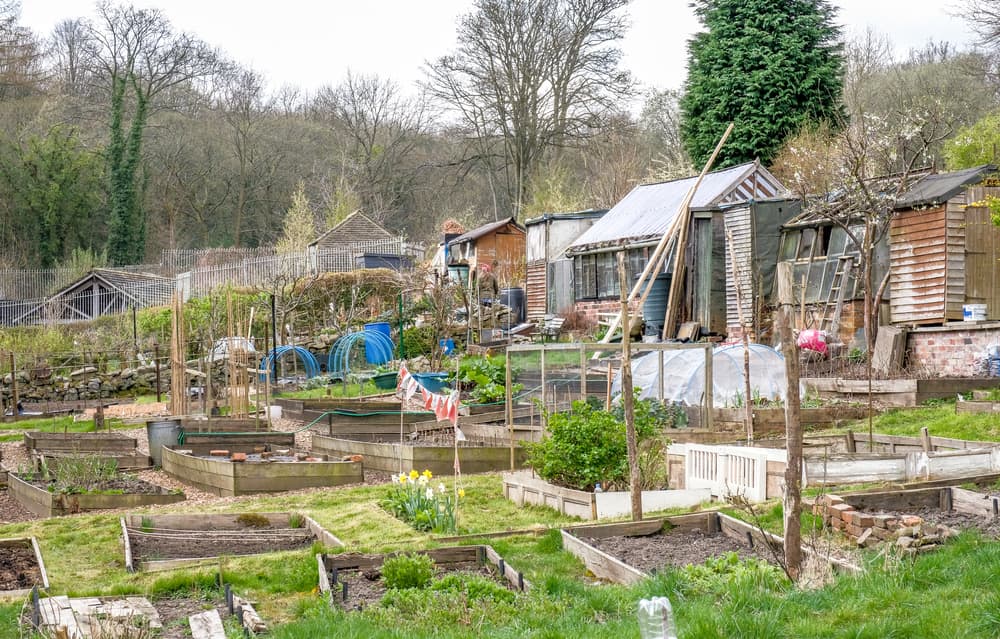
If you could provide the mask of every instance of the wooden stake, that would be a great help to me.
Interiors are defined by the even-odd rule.
[[[637,521],[642,519],[641,484],[638,461],[638,452],[637,435],[635,427],[631,362],[630,329],[628,303],[625,282],[626,278],[625,257],[623,252],[618,253],[618,271],[621,295],[621,315],[623,323],[621,375],[622,379],[622,398],[626,431],[627,449],[630,483],[631,511],[633,520]]]
[[[14,352],[10,350],[9,355],[10,366],[12,379],[11,382],[11,391],[12,421],[17,422],[19,418],[18,413],[19,398],[18,393],[17,375]]]
[[[787,462],[785,472],[785,485],[783,499],[784,539],[784,554],[786,562],[786,571],[791,579],[797,580],[801,571],[801,484],[803,461],[803,436],[800,415],[799,376],[799,354],[792,332],[791,325],[794,312],[790,304],[781,304],[776,318],[786,367],[786,384],[785,415]],[[779,281],[779,292],[782,285]]]
[[[744,360],[745,426],[748,445],[753,442],[754,435],[753,412],[751,393],[750,370],[750,351],[748,331],[748,326],[743,311],[742,279],[740,270],[737,264],[734,244],[731,229],[727,226],[725,230],[727,239],[727,246],[735,284],[738,319],[741,329],[741,339],[744,350]]]
[[[509,444],[509,462],[511,471],[515,471],[515,439],[513,417],[513,405],[512,374],[511,370],[512,366],[511,355],[510,350],[505,350],[505,364],[506,368],[505,375],[505,396],[506,406],[505,415],[507,424]]]

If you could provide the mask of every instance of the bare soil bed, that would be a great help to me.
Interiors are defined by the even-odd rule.
[[[138,559],[149,561],[168,559],[191,559],[221,556],[236,556],[298,549],[310,546],[315,540],[315,536],[307,529],[249,529],[243,531],[164,531],[153,529],[147,533],[130,531],[129,536],[133,554]]]
[[[648,573],[653,573],[668,566],[679,567],[703,563],[708,559],[735,551],[741,559],[756,557],[774,563],[774,558],[768,550],[759,546],[750,547],[748,543],[739,541],[723,533],[707,533],[701,530],[675,530],[649,535],[594,538],[580,537],[583,541],[631,566]]]
[[[41,573],[32,546],[24,547],[0,547],[0,591],[28,589],[35,585],[42,585]]]
[[[370,606],[378,604],[387,590],[382,578],[381,572],[377,567],[364,570],[339,571],[337,584],[331,583],[332,590],[331,595],[334,603],[349,611],[360,611]],[[452,570],[441,566],[436,567],[436,578],[448,573],[462,573],[489,577],[507,589],[511,589],[507,582],[499,578],[494,570],[488,565],[484,565],[478,568],[467,567],[456,570]],[[345,582],[347,586],[347,598],[345,602],[342,598],[342,586]]]
[[[8,490],[0,490],[0,525],[10,523],[27,521],[40,518],[26,509],[15,499],[10,494]]]
[[[122,475],[114,479],[102,480],[86,486],[86,492],[104,492],[108,493],[117,492],[124,494],[159,494],[163,493],[163,488],[133,476]],[[23,475],[18,475],[19,478],[32,485],[47,490],[54,485],[54,481]]]

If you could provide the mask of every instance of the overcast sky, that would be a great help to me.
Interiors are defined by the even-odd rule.
[[[422,77],[421,64],[448,52],[454,47],[456,18],[470,9],[470,0],[185,0],[133,0],[135,6],[160,8],[176,27],[193,33],[236,60],[264,73],[273,89],[287,83],[311,91],[325,84],[336,84],[347,71],[381,74],[408,86]],[[623,44],[625,64],[646,87],[679,88],[685,76],[686,41],[699,26],[686,0],[634,0],[629,8],[632,25]],[[945,40],[965,47],[971,44],[970,32],[961,19],[950,16],[952,1],[930,3],[911,0],[833,0],[840,8],[839,19],[848,34],[862,32],[869,26],[890,37],[900,55],[931,40]],[[66,17],[93,16],[94,3],[87,0],[22,0],[22,23],[47,36],[55,24]]]

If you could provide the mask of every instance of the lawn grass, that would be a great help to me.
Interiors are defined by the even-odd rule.
[[[73,417],[68,415],[48,418],[23,418],[16,421],[6,421],[0,422],[0,441],[21,441],[24,432],[36,431],[43,432],[57,432],[82,433],[97,432],[93,419],[74,421]],[[131,429],[137,427],[133,424],[125,424],[119,419],[106,419],[103,430],[112,429]]]
[[[1000,414],[989,414],[955,413],[955,400],[933,400],[923,406],[912,408],[902,408],[892,409],[875,415],[873,421],[873,431],[880,434],[906,436],[919,436],[922,427],[926,426],[932,436],[980,441],[1000,441]],[[851,423],[842,428],[817,431],[810,434],[841,434],[850,429],[857,433],[869,431],[867,418]]]
[[[165,573],[125,573],[116,514],[81,515],[0,526],[0,537],[36,536],[43,553],[54,594],[83,595],[143,594],[154,597],[195,595],[217,600],[223,596],[214,579],[220,570],[236,592],[255,600],[277,639],[301,639],[317,637],[540,639],[636,639],[639,635],[634,608],[640,598],[661,595],[671,597],[681,638],[866,638],[911,637],[985,639],[1000,635],[1000,544],[968,532],[932,553],[913,558],[885,557],[866,550],[866,573],[839,577],[824,588],[806,591],[760,579],[752,570],[741,569],[712,576],[709,584],[683,570],[667,569],[632,587],[594,583],[578,559],[563,551],[558,531],[486,540],[473,535],[496,531],[554,527],[579,522],[542,507],[519,508],[503,497],[499,474],[463,476],[464,495],[458,517],[460,532],[471,535],[459,543],[489,543],[533,584],[532,592],[517,595],[515,601],[470,601],[467,596],[425,592],[407,593],[392,606],[372,605],[362,612],[337,611],[316,595],[316,547],[255,557],[224,558],[219,565]],[[347,544],[345,549],[325,549],[334,552],[383,552],[444,546],[441,540],[399,521],[380,506],[388,486],[365,486],[292,495],[278,494],[210,504],[179,504],[134,512],[256,512],[298,510],[311,516]],[[991,440],[992,415],[955,416],[953,402],[879,416],[876,431],[914,436],[926,424],[934,435]],[[773,502],[761,505],[755,518],[727,508],[727,512],[780,534],[782,506]],[[0,606],[0,637],[16,637],[20,603]],[[810,513],[803,514],[804,533],[817,523]],[[450,490],[454,479],[442,478]],[[59,431],[58,421],[47,426]]]

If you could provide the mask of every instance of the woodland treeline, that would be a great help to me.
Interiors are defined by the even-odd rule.
[[[194,34],[180,32],[170,23],[169,11],[143,10],[123,4],[101,3],[91,19],[68,16],[46,35],[23,27],[18,0],[0,0],[0,244],[0,268],[48,268],[86,260],[119,264],[158,262],[161,249],[272,245],[280,241],[295,192],[304,195],[314,223],[302,233],[320,232],[357,208],[413,240],[434,240],[442,221],[454,218],[468,227],[512,215],[522,218],[544,212],[610,207],[639,182],[672,178],[692,171],[715,127],[703,125],[714,99],[700,80],[678,90],[657,90],[639,85],[622,65],[620,43],[629,26],[628,0],[474,0],[457,25],[457,47],[441,59],[425,61],[423,80],[416,86],[401,86],[383,77],[349,73],[312,93],[274,83]],[[820,65],[832,89],[823,92],[823,116],[833,131],[861,112],[888,127],[903,123],[910,128],[896,135],[895,148],[905,157],[908,135],[922,135],[933,126],[932,141],[920,145],[921,161],[942,165],[946,140],[996,109],[998,88],[992,56],[935,42],[897,61],[886,39],[874,34],[846,44],[826,1],[801,0],[820,15],[822,59],[803,63]],[[782,144],[809,120],[799,117],[776,131],[749,130],[764,124],[738,124],[739,149],[777,166],[792,165]],[[705,30],[725,34],[712,10],[732,0],[698,0]],[[704,42],[690,52],[693,61],[713,46]]]

